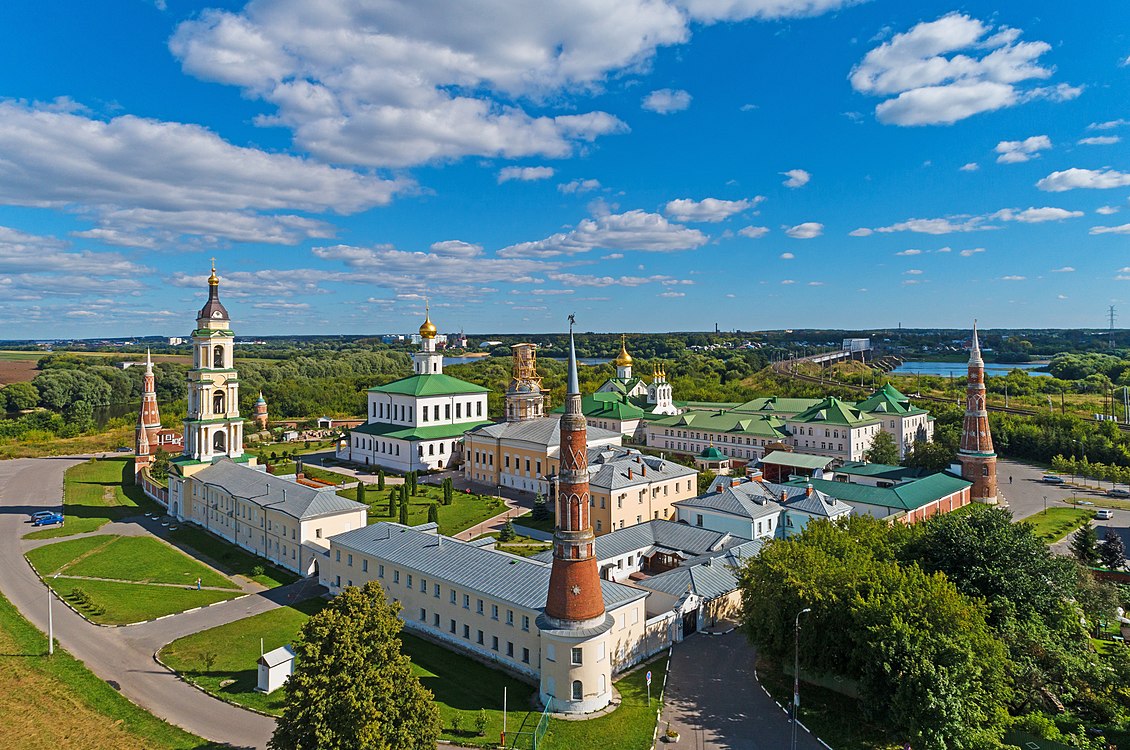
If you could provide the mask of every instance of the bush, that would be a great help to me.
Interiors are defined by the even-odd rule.
[[[266,572],[263,565],[254,565],[251,570],[251,576],[256,577],[263,576]]]
[[[478,713],[475,717],[474,724],[477,736],[483,736],[485,733],[487,722],[487,715],[484,709],[480,709]]]

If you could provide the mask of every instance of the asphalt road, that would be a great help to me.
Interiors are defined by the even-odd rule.
[[[90,624],[56,600],[53,607],[55,639],[99,677],[116,685],[127,698],[158,716],[204,738],[243,748],[264,748],[274,729],[275,720],[228,705],[186,684],[155,662],[152,656],[157,649],[178,637],[275,608],[291,599],[310,593],[303,582],[150,623],[124,628],[105,628]],[[0,590],[38,629],[47,632],[48,591],[21,556],[30,545],[19,540],[31,528],[26,522],[31,512],[60,506],[64,471],[84,459],[66,458],[20,459],[0,462]]]
[[[791,725],[788,716],[765,692],[754,677],[755,650],[739,631],[723,635],[695,634],[673,648],[665,704],[659,727],[660,735],[669,725],[681,735],[676,747],[697,750],[780,750],[791,746]],[[803,750],[826,750],[808,731],[797,729],[797,747]]]

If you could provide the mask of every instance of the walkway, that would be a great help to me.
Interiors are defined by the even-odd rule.
[[[238,748],[264,748],[274,729],[275,720],[234,707],[198,691],[155,663],[152,656],[159,647],[178,637],[270,610],[320,592],[308,580],[291,585],[160,620],[127,628],[105,628],[92,625],[59,603],[53,609],[56,641],[99,677],[115,685],[130,700],[158,716],[208,740],[230,743]],[[82,458],[16,459],[0,462],[0,591],[37,627],[46,633],[48,591],[21,556],[32,545],[18,541],[30,528],[25,522],[30,512],[59,506],[65,469],[82,462]],[[113,525],[103,526],[103,532],[110,532]]]
[[[787,713],[762,690],[754,674],[756,651],[739,631],[734,631],[724,635],[695,634],[674,647],[668,676],[666,699],[659,725],[661,735],[669,725],[681,735],[676,748],[698,750],[779,750],[790,747],[791,726]],[[797,747],[803,750],[826,750],[810,733],[798,729]]]

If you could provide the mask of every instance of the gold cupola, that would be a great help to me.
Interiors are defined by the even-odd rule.
[[[214,258],[212,259],[211,274],[208,279],[208,284],[213,287],[218,286],[219,282],[219,279],[216,273],[215,260]]]
[[[434,339],[437,334],[437,329],[430,319],[430,307],[426,302],[426,318],[424,323],[420,326],[419,331],[421,338],[428,339]]]
[[[622,347],[620,352],[612,363],[618,367],[628,367],[632,365],[632,358],[626,348],[626,336],[622,334]]]

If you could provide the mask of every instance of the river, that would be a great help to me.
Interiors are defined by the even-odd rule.
[[[968,365],[964,362],[907,361],[891,371],[893,375],[914,375],[918,374],[948,377],[965,377],[968,371]],[[989,376],[1004,376],[1016,368],[1025,371],[1032,376],[1049,376],[1049,373],[1035,371],[1036,368],[1043,367],[1046,363],[1007,364],[999,363],[985,363],[985,373]]]

